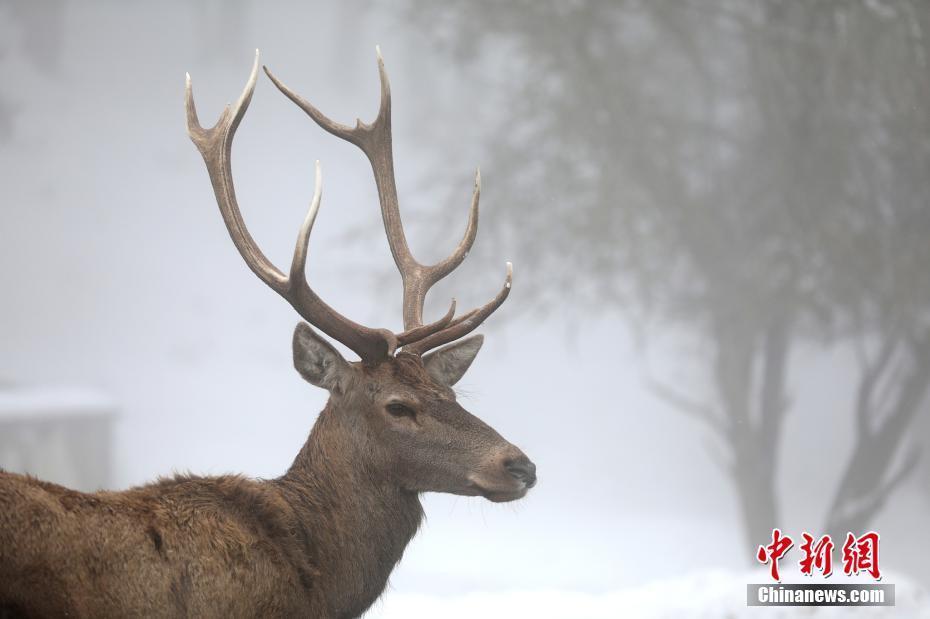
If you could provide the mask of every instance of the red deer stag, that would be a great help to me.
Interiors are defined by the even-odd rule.
[[[512,283],[509,263],[504,288],[487,304],[454,318],[455,303],[443,318],[424,325],[423,306],[428,289],[462,263],[476,235],[480,181],[477,177],[465,236],[451,256],[431,266],[419,263],[410,252],[401,223],[393,170],[390,89],[379,53],[381,101],[376,121],[351,128],[332,121],[266,71],[273,83],[325,130],[358,146],[369,159],[375,176],[386,234],[403,282],[403,329],[400,333],[358,325],[331,308],[309,287],[305,274],[308,240],[321,199],[319,165],[312,204],[300,229],[290,270],[286,276],[268,261],[246,228],[236,200],[230,165],[232,138],[250,103],[258,72],[258,54],[245,90],[234,105],[226,107],[215,127],[206,130],[199,125],[188,77],[186,96],[188,132],[204,158],[223,219],[233,241],[249,268],[315,328],[356,352],[361,361],[350,362],[306,323],[297,324],[293,339],[293,364],[306,381],[330,391],[330,398],[289,470],[276,480],[262,481],[236,476],[209,477],[179,476],[121,492],[81,493],[25,476],[0,472],[0,616],[164,617],[357,617],[377,599],[423,517],[419,493],[430,491],[482,496],[496,502],[521,499],[536,482],[535,466],[521,451],[459,405],[450,386],[462,377],[483,343],[480,334],[464,338],[505,301]]]

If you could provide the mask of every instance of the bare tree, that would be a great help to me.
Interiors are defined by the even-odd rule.
[[[858,388],[856,447],[827,516],[827,527],[835,533],[863,529],[916,462],[916,451],[904,452],[910,422],[925,404],[927,323],[930,312],[930,278],[926,278],[928,221],[925,195],[930,194],[930,91],[924,34],[930,22],[930,8],[920,3],[648,2],[473,2],[437,7],[414,1],[408,17],[433,32],[439,47],[454,56],[506,64],[493,88],[507,90],[507,105],[500,105],[500,127],[490,132],[498,169],[510,180],[508,226],[548,281],[528,284],[543,306],[554,305],[553,290],[589,307],[655,317],[686,326],[705,342],[713,398],[706,401],[662,383],[655,392],[679,410],[702,421],[725,446],[724,465],[736,491],[748,548],[753,548],[781,522],[776,484],[785,416],[790,407],[786,383],[794,346],[803,339],[834,344],[855,341],[870,351]],[[527,225],[543,202],[565,226]],[[582,269],[606,284],[593,289],[574,275]],[[891,395],[875,393],[880,381]]]

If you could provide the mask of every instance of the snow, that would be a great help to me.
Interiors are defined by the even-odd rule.
[[[930,618],[930,596],[926,590],[903,576],[886,573],[881,583],[896,584],[896,606],[860,608],[844,607],[747,607],[746,602],[746,584],[771,582],[767,572],[755,570],[742,572],[717,570],[698,573],[679,578],[653,581],[641,586],[598,593],[548,589],[542,590],[478,591],[458,595],[442,596],[425,593],[409,593],[389,590],[365,615],[365,619],[413,619],[442,617],[446,619],[472,619],[476,617],[531,617],[537,619],[615,619],[620,616],[652,619],[742,617],[765,618],[811,617],[817,619],[858,617]],[[834,575],[828,582],[835,584],[873,581]],[[815,580],[797,578],[794,582],[819,582]]]

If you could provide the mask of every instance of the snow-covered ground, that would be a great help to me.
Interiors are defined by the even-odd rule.
[[[767,572],[757,570],[741,572],[720,570],[698,573],[684,577],[666,580],[657,580],[641,586],[601,593],[552,590],[532,590],[481,592],[444,596],[389,590],[365,617],[369,619],[462,619],[510,617],[531,617],[535,619],[615,619],[622,616],[643,619],[675,619],[688,617],[713,619],[746,617],[767,618],[812,617],[818,619],[859,617],[930,618],[930,593],[909,579],[886,573],[881,582],[896,585],[896,606],[863,608],[841,607],[746,607],[746,584],[771,582]],[[836,584],[871,580],[840,577],[832,576],[829,582]],[[818,582],[813,580],[786,578],[785,582]]]

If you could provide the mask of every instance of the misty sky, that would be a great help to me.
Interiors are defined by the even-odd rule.
[[[0,383],[37,387],[80,386],[100,390],[118,403],[111,485],[120,489],[175,472],[281,475],[297,453],[325,400],[324,392],[303,382],[291,366],[290,338],[297,314],[246,269],[223,227],[202,160],[184,131],[184,72],[191,72],[200,120],[207,126],[241,92],[256,47],[275,74],[337,121],[372,118],[379,94],[373,46],[380,44],[392,82],[396,165],[402,212],[428,214],[410,232],[414,253],[427,262],[451,249],[465,224],[474,166],[483,163],[473,124],[492,116],[497,100],[474,75],[496,66],[460,68],[436,52],[428,36],[381,5],[229,2],[195,3],[53,2],[31,10],[0,2],[0,113],[6,130],[0,135],[0,261]],[[427,308],[438,316],[454,293],[463,309],[482,302],[499,288],[505,260],[514,261],[514,293],[483,329],[487,343],[460,387],[461,403],[526,452],[538,464],[539,485],[519,504],[496,505],[474,498],[426,496],[427,520],[392,579],[392,593],[442,595],[541,589],[598,594],[712,568],[742,570],[747,566],[733,494],[714,456],[723,449],[702,425],[675,412],[650,392],[647,381],[656,377],[691,390],[703,387],[688,357],[700,346],[681,331],[656,323],[644,348],[620,314],[567,317],[558,306],[541,318],[521,293],[521,277],[536,267],[509,247],[482,247],[481,258],[465,265],[431,295]],[[400,286],[380,225],[375,188],[367,163],[357,150],[320,130],[262,76],[234,146],[234,167],[242,213],[259,245],[279,267],[289,262],[294,237],[312,193],[313,160],[322,160],[324,191],[308,260],[311,285],[335,308],[360,322],[397,329],[400,325]],[[841,420],[849,411],[854,366],[850,351],[811,345],[796,350],[789,380],[793,410],[787,422],[782,470],[785,530],[817,528],[849,446],[851,431]],[[877,519],[887,568],[925,583],[927,495],[912,480]],[[508,179],[483,166],[483,212],[509,208],[499,198]],[[433,189],[437,180],[458,190],[458,203]],[[468,163],[454,174],[442,161],[451,157]]]

